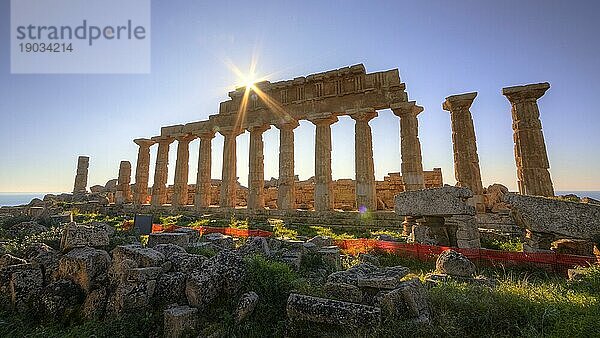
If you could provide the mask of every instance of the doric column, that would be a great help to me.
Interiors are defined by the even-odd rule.
[[[503,88],[502,92],[508,99],[512,106],[512,116],[515,148],[514,146],[519,192],[526,195],[554,196],[554,190],[549,170],[549,163],[545,144],[537,101],[550,87],[549,83],[542,83]]]
[[[372,109],[349,113],[351,118],[355,120],[355,160],[356,182],[356,204],[359,211],[363,212],[367,210],[372,211],[376,210],[377,206],[376,199],[375,180],[373,154],[371,127],[369,125],[369,121],[377,116],[377,112]]]
[[[133,202],[138,205],[146,203],[148,192],[149,171],[150,157],[150,147],[155,143],[153,140],[140,138],[133,141],[139,146],[139,148],[137,160]]]
[[[286,123],[275,126],[279,129],[280,135],[279,158],[279,171],[278,188],[277,207],[281,210],[291,210],[296,209],[295,196],[295,181],[294,142],[294,129],[300,125],[297,121]]]
[[[240,134],[239,130],[232,128],[220,128],[219,133],[224,136],[223,154],[222,177],[220,193],[220,207],[235,207],[236,203],[237,177],[236,168],[237,157],[236,159],[236,137]]]
[[[117,187],[115,197],[115,203],[118,204],[128,203],[132,202],[131,190],[130,186],[131,178],[131,163],[128,161],[121,161],[120,163],[118,176]]]
[[[448,96],[442,106],[443,109],[450,112],[451,120],[454,161],[455,176],[458,186],[470,188],[474,195],[482,195],[483,191],[475,133],[473,121],[471,113],[469,109],[473,101],[477,95],[477,92]]]
[[[175,138],[163,136],[159,136],[151,138],[158,143],[158,147],[155,170],[153,187],[152,188],[152,197],[151,204],[154,206],[160,206],[166,204],[167,200],[167,189],[166,185],[168,176],[168,162],[169,146]]]
[[[417,115],[424,110],[422,107],[418,106],[412,101],[392,105],[392,110],[394,114],[400,117],[401,151],[401,171],[404,184],[406,191],[425,189],[422,162],[421,147],[418,135],[418,124]]]
[[[196,137],[190,134],[182,134],[175,137],[178,142],[177,151],[177,155],[175,171],[174,186],[172,201],[173,206],[188,205],[188,186],[189,164],[189,143]]]
[[[263,133],[271,127],[268,125],[249,126],[248,130],[250,133],[249,158],[248,195],[248,201],[247,203],[248,209],[260,209],[264,208],[264,157],[263,150],[264,146],[263,137]]]
[[[73,194],[83,194],[87,192],[88,169],[89,165],[89,157],[85,156],[79,156],[78,158],[77,167],[74,185]]]
[[[315,156],[315,178],[314,201],[314,207],[315,211],[324,211],[333,210],[334,206],[334,197],[332,177],[331,158],[332,143],[331,138],[331,125],[339,120],[336,116],[327,114],[326,116],[313,118],[309,120],[316,125]]]
[[[200,141],[198,163],[198,167],[195,198],[194,203],[197,209],[209,207],[211,200],[211,167],[212,145],[212,140],[215,135],[215,131],[209,131],[198,134]]]

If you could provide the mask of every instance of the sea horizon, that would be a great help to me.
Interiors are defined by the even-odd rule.
[[[32,199],[36,198],[43,199],[44,196],[48,194],[60,194],[64,192],[0,192],[0,207],[5,206],[14,206],[25,205],[29,203]],[[596,200],[600,200],[600,191],[586,190],[579,191],[575,190],[571,190],[567,191],[556,191],[555,194],[560,195],[574,194],[581,198],[586,197],[592,198]]]

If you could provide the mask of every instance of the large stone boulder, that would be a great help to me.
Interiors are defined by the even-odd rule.
[[[400,283],[399,287],[385,294],[380,301],[380,305],[384,316],[394,319],[410,319],[424,323],[430,323],[432,318],[432,309],[425,288],[418,278]]]
[[[21,264],[8,267],[11,270],[9,287],[11,304],[14,310],[18,312],[25,312],[31,309],[31,304],[33,304],[43,286],[43,277],[40,269],[29,264]]]
[[[161,252],[135,244],[130,244],[128,245],[118,246],[111,251],[114,263],[119,263],[125,260],[131,260],[135,262],[138,267],[162,267],[165,261],[165,256]]]
[[[381,322],[381,310],[376,307],[353,303],[292,293],[288,298],[287,305],[287,316],[292,321],[305,321],[353,327],[354,328],[373,328],[379,326]]]
[[[63,252],[78,247],[104,247],[109,245],[109,235],[106,224],[100,223],[94,223],[83,225],[79,225],[73,222],[66,224],[63,230],[60,247]]]
[[[219,297],[233,297],[241,288],[242,284],[246,277],[246,266],[241,256],[237,252],[225,250],[220,252],[215,256],[209,259],[204,262],[201,269],[192,273],[188,278],[186,282],[186,296],[190,305],[201,309],[212,303]]]
[[[39,300],[40,310],[44,315],[44,319],[57,320],[68,320],[70,316],[75,315],[84,299],[84,291],[77,285],[69,280],[58,280],[46,286],[40,291]]]
[[[165,304],[177,303],[182,304],[187,302],[185,291],[186,285],[186,275],[182,272],[170,272],[159,275],[157,282],[155,297],[158,302]]]
[[[440,216],[463,215],[475,215],[475,207],[466,204],[467,200],[474,195],[468,188],[445,186],[444,187],[402,192],[396,196],[395,203],[395,213],[401,216],[413,216],[417,217],[424,216]]]
[[[87,293],[94,289],[105,285],[108,281],[108,270],[111,262],[110,255],[105,251],[89,247],[76,248],[61,257],[59,261],[58,278],[65,279],[72,281]]]
[[[40,268],[43,274],[45,284],[48,284],[56,280],[56,275],[58,271],[60,255],[58,251],[43,243],[32,243],[25,248],[24,253],[24,258],[28,260],[36,266]]]
[[[181,272],[187,275],[201,268],[203,263],[207,258],[201,255],[187,253],[184,249],[176,245],[172,244],[158,244],[153,249],[161,253],[165,256],[166,260],[171,263],[171,270],[177,272]]]
[[[506,202],[504,202],[504,196],[509,192],[508,188],[503,185],[499,184],[493,184],[486,188],[484,195],[484,202],[487,210],[493,213],[505,213],[510,211],[510,210]]]
[[[190,334],[196,329],[198,317],[197,317],[198,309],[187,306],[175,306],[164,310],[164,338],[176,338],[183,337],[185,333]]]
[[[244,244],[239,248],[239,252],[243,255],[254,255],[259,254],[268,257],[271,255],[271,252],[267,239],[263,237],[249,237]]]
[[[443,274],[447,274],[453,276],[466,277],[470,277],[476,273],[476,268],[474,264],[466,257],[464,255],[453,250],[447,250],[440,254],[436,262],[436,271]]]
[[[517,224],[521,227],[537,233],[547,233],[568,238],[587,239],[593,239],[600,235],[600,205],[567,201],[558,199],[534,196],[529,196],[510,193],[505,195],[505,201],[510,203],[513,215]]]

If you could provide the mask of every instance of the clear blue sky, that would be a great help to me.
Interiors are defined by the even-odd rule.
[[[450,119],[440,106],[446,96],[472,91],[480,92],[472,108],[484,186],[497,182],[516,190],[516,179],[509,103],[500,91],[504,86],[549,81],[552,87],[539,102],[555,190],[600,190],[600,119],[597,96],[600,91],[600,19],[600,2],[586,1],[321,1],[221,2],[211,5],[204,1],[152,1],[152,72],[147,75],[10,75],[9,44],[9,0],[0,0],[0,36],[5,47],[0,49],[0,192],[68,191],[72,189],[77,156],[83,154],[91,156],[89,185],[102,184],[117,176],[119,161],[130,160],[135,168],[137,148],[132,139],[157,135],[161,126],[203,120],[215,113],[236,79],[223,60],[229,59],[242,69],[248,69],[254,49],[259,53],[258,73],[273,74],[271,81],[281,80],[363,62],[369,72],[398,67],[410,98],[426,108],[419,119],[424,168],[442,167],[445,183],[454,184]],[[388,111],[380,111],[380,117],[372,121],[376,176],[400,170],[398,120]],[[333,128],[333,178],[354,178],[353,120],[342,118]],[[296,134],[296,172],[304,180],[314,174],[314,126],[303,121]],[[265,133],[265,177],[277,176],[278,130],[272,129]],[[238,175],[243,184],[247,182],[248,138],[246,133],[238,138]],[[217,136],[213,143],[213,178],[220,178],[222,136]],[[198,144],[196,140],[191,145],[190,183],[195,183]],[[176,147],[172,144],[169,183],[173,181]]]

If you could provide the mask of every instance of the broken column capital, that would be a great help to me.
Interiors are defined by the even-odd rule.
[[[445,100],[442,105],[442,109],[447,111],[452,112],[460,110],[469,109],[471,106],[478,93],[476,92],[471,92],[469,93],[461,94],[448,96]]]
[[[511,104],[519,103],[525,101],[535,101],[543,96],[550,87],[550,85],[547,81],[542,83],[532,84],[516,86],[502,88],[502,94],[507,97]]]
[[[189,133],[180,133],[182,134],[177,134],[173,136],[176,141],[183,143],[188,143],[192,141],[197,138],[197,136]]]
[[[275,127],[281,130],[292,130],[298,127],[299,126],[299,122],[296,120],[292,119],[288,121],[284,121],[280,123],[275,124]]]
[[[258,124],[254,125],[249,125],[247,128],[248,131],[252,133],[255,132],[257,132],[262,133],[269,129],[270,129],[271,126],[267,124]]]
[[[400,117],[405,116],[415,116],[415,117],[424,110],[424,108],[420,106],[416,105],[416,101],[411,101],[409,102],[405,102],[395,103],[390,106],[390,107],[395,115]]]
[[[156,143],[154,140],[150,139],[142,138],[137,138],[139,139],[135,139],[132,141],[142,148],[148,148]]]
[[[307,119],[312,123],[316,125],[330,125],[338,121],[338,117],[331,113],[316,113],[318,114],[313,114],[308,117]]]
[[[358,121],[362,121],[367,122],[374,118],[378,116],[378,114],[376,110],[372,108],[369,108],[365,109],[352,109],[347,111],[346,113],[353,119],[358,122]]]
[[[233,127],[220,127],[216,129],[218,133],[225,137],[236,137],[243,133],[245,131],[244,130],[239,128]]]
[[[156,137],[152,137],[151,140],[159,144],[168,144],[172,143],[175,139],[174,137],[170,136],[154,136]]]

